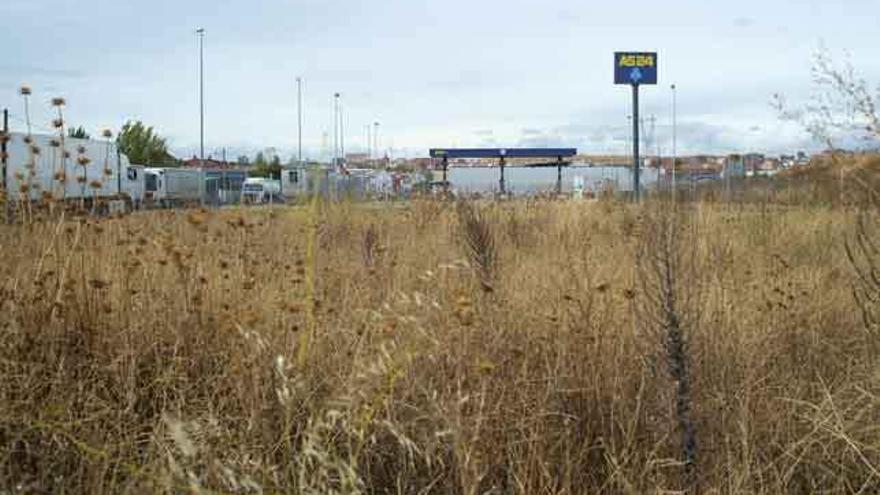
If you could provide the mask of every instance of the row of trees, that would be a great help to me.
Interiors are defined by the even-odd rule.
[[[256,177],[260,177],[280,179],[282,168],[281,158],[274,153],[269,159],[264,152],[258,152],[252,163],[248,156],[243,155],[238,158],[239,165],[243,166],[250,167],[249,175]]]

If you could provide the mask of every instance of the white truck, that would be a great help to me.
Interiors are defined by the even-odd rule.
[[[92,204],[97,200],[125,201],[129,209],[143,200],[144,174],[130,164],[127,157],[118,151],[116,144],[112,142],[70,138],[66,137],[62,140],[59,136],[16,133],[9,133],[6,145],[6,167],[3,179],[11,201],[17,202],[28,201],[52,200],[65,202],[74,201]]]
[[[168,207],[200,204],[203,198],[204,190],[204,177],[202,171],[198,169],[177,168],[171,167],[165,168],[145,167],[146,183],[146,203],[161,207]]]
[[[278,180],[254,177],[245,179],[242,188],[242,203],[261,203],[284,202],[281,192],[281,182]]]

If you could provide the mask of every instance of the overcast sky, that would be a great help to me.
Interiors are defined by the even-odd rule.
[[[381,148],[413,156],[426,155],[428,147],[465,146],[568,145],[587,152],[625,153],[630,90],[611,84],[614,50],[659,51],[660,85],[642,88],[643,115],[656,115],[655,144],[666,154],[670,146],[671,82],[678,85],[679,147],[683,152],[786,151],[809,143],[795,125],[780,123],[768,103],[778,91],[797,101],[809,93],[811,56],[822,43],[841,58],[847,50],[864,77],[880,83],[880,58],[875,51],[880,27],[880,0],[741,0],[734,2],[687,1],[429,0],[151,0],[1,0],[0,7],[0,106],[9,107],[18,128],[23,111],[18,86],[28,83],[34,90],[33,116],[38,125],[47,127],[53,115],[47,100],[58,95],[67,97],[69,122],[95,132],[102,127],[119,128],[126,119],[139,119],[159,129],[179,155],[191,155],[198,146],[198,27],[206,28],[206,146],[208,154],[226,146],[231,154],[274,146],[286,155],[296,149],[296,75],[304,76],[304,146],[309,157],[322,153],[324,133],[332,133],[332,94],[341,91],[345,117],[346,151],[363,150],[367,123],[379,120]]]

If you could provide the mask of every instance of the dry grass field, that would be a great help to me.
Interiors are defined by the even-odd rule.
[[[876,493],[880,486],[880,338],[873,317],[878,271],[872,269],[873,216],[858,230],[855,210],[813,206],[694,204],[672,208],[666,203],[516,201],[478,204],[420,201],[394,206],[316,203],[302,208],[152,212],[114,219],[57,221],[0,227],[3,262],[0,266],[0,493],[408,493],[497,494],[663,493],[678,490],[705,493]]]

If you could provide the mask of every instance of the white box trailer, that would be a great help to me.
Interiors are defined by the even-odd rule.
[[[61,201],[71,201],[103,199],[128,199],[133,203],[143,201],[143,173],[133,172],[127,157],[119,152],[115,143],[66,137],[62,140],[59,136],[16,133],[9,133],[7,145],[7,161],[5,185],[12,201],[37,201],[49,197]]]
[[[173,167],[163,168],[150,167],[145,169],[146,179],[146,202],[163,207],[167,207],[201,203],[204,192],[204,175],[200,169],[175,168]]]
[[[281,181],[267,178],[252,177],[245,180],[242,187],[242,203],[263,203],[284,202],[284,198],[281,195]]]

